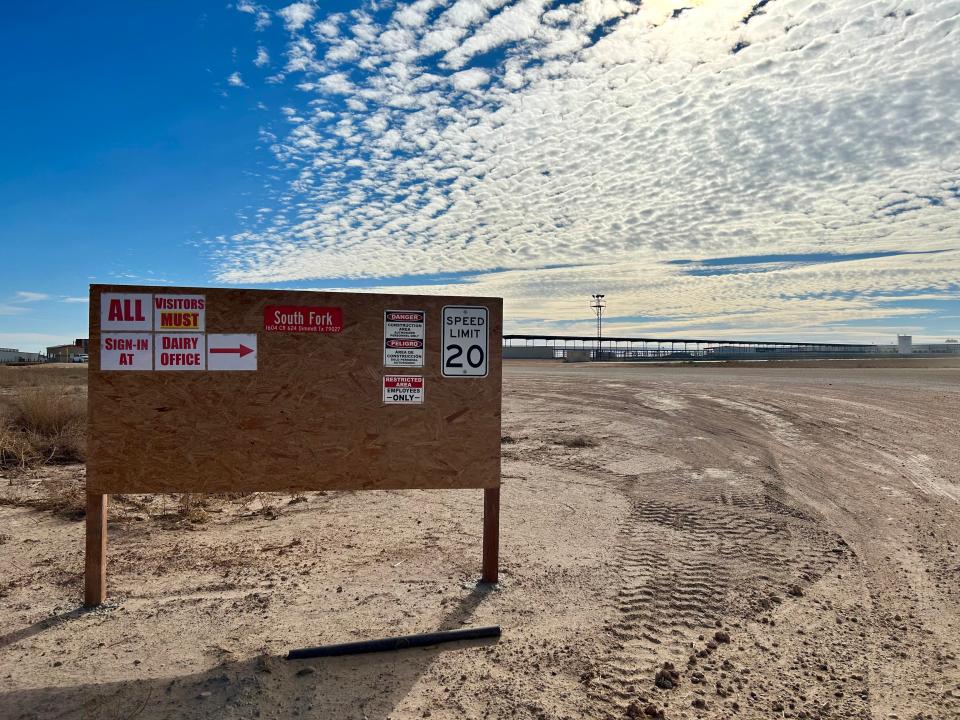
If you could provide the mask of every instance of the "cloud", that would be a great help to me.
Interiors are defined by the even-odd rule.
[[[270,60],[268,50],[262,46],[257,48],[257,52],[254,61],[254,65],[258,67],[263,67],[269,64]]]
[[[307,2],[296,2],[279,10],[278,13],[284,20],[285,28],[289,31],[298,31],[308,22],[314,17],[315,9],[313,5]]]
[[[19,291],[15,293],[15,298],[13,302],[24,303],[38,302],[50,299],[50,294],[31,291]]]
[[[588,293],[604,289],[633,328],[757,328],[776,323],[798,333],[815,321],[819,328],[917,311],[890,300],[907,293],[956,301],[960,228],[960,138],[954,130],[960,106],[956,39],[960,31],[960,5],[919,3],[909,13],[884,2],[776,0],[753,12],[757,2],[731,0],[708,2],[594,0],[553,7],[540,0],[459,0],[450,5],[423,1],[320,18],[307,38],[300,31],[312,16],[289,30],[283,50],[299,94],[289,99],[296,122],[278,121],[270,146],[275,161],[291,174],[287,186],[269,196],[271,209],[217,247],[217,280],[236,283],[375,278],[471,272],[470,289],[504,295],[515,321],[545,327],[581,312]],[[826,253],[866,257],[841,264],[788,262],[693,272],[672,260]],[[889,254],[944,250],[938,255]]]
[[[531,37],[541,28],[540,17],[548,4],[548,0],[522,0],[505,9],[482,26],[465,40],[445,55],[444,60],[451,66],[457,68],[462,67],[466,62],[477,54],[487,52],[502,45]]]
[[[269,12],[261,6],[246,0],[242,0],[236,4],[237,10],[255,16],[255,30],[262,31],[271,24],[271,18]]]
[[[29,306],[30,304],[48,300],[52,297],[46,293],[31,291],[16,291],[14,295],[5,302],[0,303],[0,316],[7,316],[22,315],[30,311]]]
[[[490,79],[489,73],[482,69],[478,68],[473,68],[455,73],[450,76],[451,84],[458,90],[464,91],[476,89],[489,83]]]
[[[228,84],[234,87],[246,87],[246,86],[239,72],[233,72],[227,79]]]

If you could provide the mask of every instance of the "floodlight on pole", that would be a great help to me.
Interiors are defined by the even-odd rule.
[[[590,306],[594,311],[597,317],[597,326],[598,350],[602,339],[602,318],[603,312],[606,306],[605,295],[603,294],[593,294]]]

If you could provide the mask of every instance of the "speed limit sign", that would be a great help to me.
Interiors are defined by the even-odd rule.
[[[442,374],[446,377],[486,377],[488,370],[488,308],[481,306],[444,306],[442,313],[443,333]]]

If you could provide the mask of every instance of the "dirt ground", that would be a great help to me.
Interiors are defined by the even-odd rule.
[[[188,520],[161,500],[119,499],[110,519],[109,605],[87,613],[80,609],[83,523],[31,506],[45,477],[82,478],[82,465],[6,473],[0,481],[0,717],[5,718],[780,718],[960,718],[960,364],[915,362],[901,367],[808,366],[641,366],[507,362],[504,383],[501,580],[495,590],[478,586],[482,491],[335,493],[222,499]],[[504,628],[500,640],[307,662],[284,660],[288,648],[490,623]]]

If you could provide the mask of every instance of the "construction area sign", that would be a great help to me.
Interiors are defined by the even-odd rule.
[[[260,290],[113,286],[93,285],[90,300],[90,340],[88,488],[97,493],[286,491],[317,489],[492,488],[500,483],[500,397],[502,306],[501,299]]]
[[[421,310],[387,310],[384,314],[384,367],[405,367],[416,368],[423,367],[425,354],[425,335],[426,313]]]

